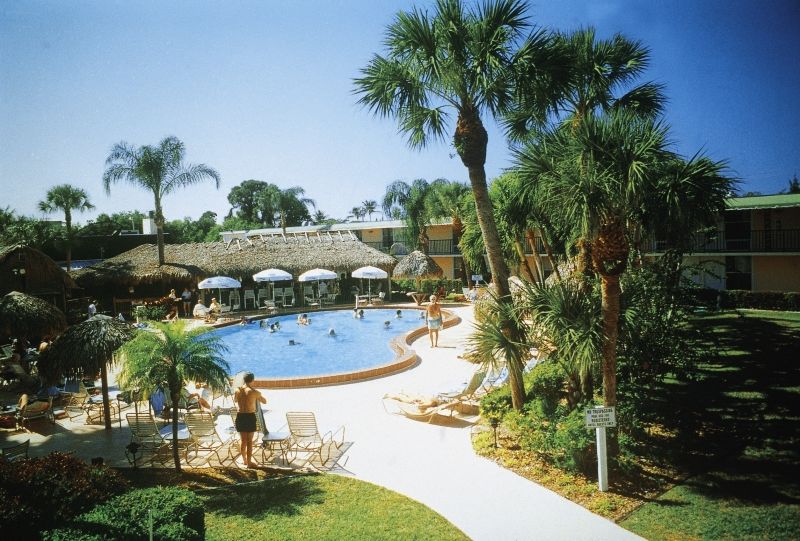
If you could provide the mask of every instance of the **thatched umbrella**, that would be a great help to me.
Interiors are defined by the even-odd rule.
[[[66,318],[62,311],[52,304],[39,298],[15,291],[11,291],[0,300],[0,333],[10,336],[26,337],[57,334],[66,328]]]
[[[51,382],[65,375],[95,374],[100,370],[105,424],[107,430],[111,429],[110,409],[108,392],[107,365],[112,361],[114,352],[134,336],[135,330],[126,323],[107,316],[98,314],[88,320],[71,327],[58,337],[42,354],[39,362],[41,375]]]
[[[421,280],[424,278],[437,278],[443,276],[443,271],[439,265],[429,256],[418,250],[416,250],[403,258],[395,268],[392,274],[393,278],[414,278],[416,282],[416,287],[417,293],[421,288]],[[422,296],[416,295],[415,300],[419,306],[422,300]]]

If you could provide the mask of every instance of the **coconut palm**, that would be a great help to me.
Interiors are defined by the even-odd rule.
[[[519,86],[514,83],[520,80],[530,81],[525,87],[530,90],[536,85],[538,92],[529,92],[548,104],[556,101],[552,83],[565,62],[556,52],[550,37],[541,31],[525,36],[530,27],[526,14],[527,5],[521,0],[488,0],[478,6],[466,8],[462,0],[437,0],[433,16],[416,8],[409,12],[400,12],[387,30],[386,43],[388,50],[386,56],[375,55],[355,83],[360,102],[378,115],[396,117],[412,148],[424,148],[431,140],[444,139],[450,124],[449,114],[456,112],[453,146],[468,171],[478,218],[494,283],[502,303],[509,294],[508,268],[504,260],[486,179],[485,166],[488,136],[482,120],[486,115],[497,117],[508,110]],[[521,374],[512,369],[510,375],[514,407],[521,408],[525,398]]]
[[[414,248],[427,254],[429,241],[427,233],[427,228],[433,216],[433,199],[437,186],[449,182],[444,179],[438,179],[430,183],[424,179],[416,179],[411,184],[398,180],[393,182],[387,186],[382,205],[384,213],[389,214],[393,207],[399,207],[403,218],[406,223],[406,234],[408,241],[414,243]]]
[[[721,174],[726,165],[699,156],[685,162],[668,150],[667,127],[659,122],[621,109],[600,117],[586,117],[577,129],[554,129],[538,142],[527,147],[517,156],[520,173],[546,208],[556,209],[569,222],[579,225],[581,242],[587,246],[595,269],[601,276],[601,306],[603,326],[603,369],[604,403],[608,406],[616,405],[616,348],[620,307],[620,278],[628,262],[631,235],[657,213],[663,216],[676,216],[685,211],[681,206],[687,202],[675,198],[662,199],[662,195],[673,194],[677,191],[669,186],[702,186],[701,191],[708,191],[718,198],[717,205],[723,205],[724,194],[729,192],[732,182]],[[678,160],[682,167],[673,167]]]
[[[351,217],[355,219],[355,221],[360,221],[364,216],[364,212],[362,207],[357,206],[352,208],[348,217],[349,218]]]
[[[317,225],[322,224],[331,219],[324,211],[317,209],[311,218],[312,225]]]
[[[221,391],[227,388],[229,365],[221,356],[228,350],[218,336],[203,329],[186,330],[185,322],[178,321],[168,324],[153,323],[156,332],[141,332],[122,348],[123,367],[120,376],[120,383],[129,388],[139,388],[146,392],[155,391],[158,386],[165,385],[173,405],[177,405],[187,380],[202,381],[206,382],[212,390]],[[172,407],[173,457],[176,471],[181,470],[178,448],[178,414],[177,407]]]
[[[159,265],[164,265],[164,217],[162,207],[163,198],[180,188],[196,184],[206,180],[213,180],[218,189],[221,177],[214,169],[203,164],[184,164],[185,146],[178,138],[171,136],[165,138],[156,146],[147,145],[136,148],[125,142],[120,142],[113,147],[106,161],[107,167],[103,176],[103,182],[106,193],[110,195],[111,185],[118,181],[123,180],[152,192],[154,199]]]
[[[67,270],[71,270],[71,252],[72,244],[74,239],[72,225],[72,211],[75,210],[81,212],[94,209],[94,205],[90,203],[87,191],[68,184],[63,184],[52,187],[47,193],[45,200],[39,202],[38,206],[41,211],[47,213],[51,213],[59,210],[64,212],[66,232],[65,246],[66,250],[66,260]]]
[[[313,199],[302,197],[306,191],[300,186],[295,186],[285,189],[280,189],[270,194],[271,200],[278,216],[280,225],[285,236],[287,226],[291,221],[291,225],[301,225],[303,221],[307,220],[311,218],[307,207],[317,208]]]
[[[372,216],[377,210],[377,202],[373,200],[366,200],[362,202],[362,208],[365,215],[369,216],[369,219],[372,220]]]

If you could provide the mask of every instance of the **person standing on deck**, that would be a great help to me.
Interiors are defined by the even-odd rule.
[[[235,391],[234,400],[238,407],[238,413],[236,417],[235,426],[236,430],[240,433],[241,443],[241,455],[246,467],[251,469],[258,466],[252,462],[252,442],[253,436],[257,429],[255,407],[261,407],[259,403],[267,403],[266,399],[258,390],[251,387],[251,384],[254,380],[254,373],[248,372],[243,377],[244,384]]]
[[[431,347],[438,347],[438,339],[439,331],[442,327],[442,317],[441,308],[438,303],[438,299],[436,295],[430,295],[430,303],[426,310],[426,320],[429,332],[429,336],[431,343]]]

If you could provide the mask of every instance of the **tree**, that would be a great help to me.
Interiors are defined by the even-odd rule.
[[[800,194],[800,181],[795,174],[789,182],[789,186],[787,191],[780,193],[796,194]]]
[[[520,152],[517,158],[520,173],[543,207],[562,215],[567,222],[579,225],[581,241],[586,244],[601,281],[601,310],[603,326],[602,365],[605,406],[616,405],[616,348],[620,311],[620,277],[626,269],[631,248],[631,239],[657,215],[663,220],[684,214],[692,207],[697,220],[709,217],[713,209],[724,209],[724,198],[733,185],[732,181],[721,174],[726,165],[698,155],[689,160],[683,160],[668,149],[668,128],[660,122],[623,110],[616,110],[599,117],[587,116],[576,129],[554,128]],[[681,193],[706,194],[696,202],[676,196]]]
[[[362,207],[365,215],[368,215],[370,220],[372,220],[372,215],[376,212],[377,208],[377,202],[373,200],[366,200],[362,202]]]
[[[466,197],[470,190],[469,186],[460,182],[444,181],[446,182],[435,184],[430,204],[430,214],[432,218],[451,219],[454,232],[454,243],[459,243],[464,231],[463,218],[466,212],[465,207],[469,204],[473,204],[472,200]],[[469,278],[470,274],[466,264],[462,264],[462,278],[466,284],[470,283]]]
[[[75,210],[81,212],[95,208],[90,202],[88,196],[85,190],[66,184],[55,186],[48,191],[45,200],[39,202],[38,206],[41,211],[46,213],[50,213],[60,210],[64,212],[65,219],[66,235],[65,241],[67,270],[71,270],[71,251],[74,238],[72,226],[72,211]]]
[[[234,209],[238,209],[237,217],[249,223],[255,223],[270,227],[275,226],[274,219],[277,211],[274,206],[275,196],[279,190],[276,185],[258,180],[244,180],[240,185],[232,188],[227,198],[232,207],[228,217],[233,216]]]
[[[125,142],[120,142],[113,147],[106,161],[107,167],[103,176],[103,182],[106,193],[110,195],[111,184],[123,180],[152,192],[154,199],[159,265],[164,265],[164,218],[162,206],[162,199],[179,188],[190,186],[206,180],[213,180],[218,189],[221,177],[214,169],[204,164],[184,164],[185,146],[178,138],[170,136],[165,138],[156,146],[145,145],[137,149]]]
[[[430,183],[424,179],[416,179],[411,184],[398,180],[393,182],[387,186],[382,205],[384,213],[391,213],[393,206],[399,207],[402,217],[406,223],[406,235],[407,241],[414,244],[413,248],[427,254],[429,239],[427,233],[427,228],[433,216],[435,186],[449,182],[444,179],[438,179]]]
[[[387,56],[375,55],[355,82],[356,92],[361,95],[359,102],[380,116],[397,118],[401,131],[408,134],[408,144],[414,148],[423,148],[433,139],[444,139],[449,125],[449,111],[454,110],[457,116],[452,144],[468,171],[478,218],[495,286],[501,302],[509,302],[508,269],[503,257],[486,179],[485,166],[488,136],[481,117],[487,114],[496,117],[507,111],[518,87],[515,83],[520,79],[542,84],[540,95],[550,99],[553,68],[563,66],[563,59],[553,54],[552,39],[541,31],[524,38],[529,26],[526,15],[526,4],[518,0],[489,0],[477,7],[466,8],[461,0],[438,0],[433,17],[416,8],[409,12],[400,12],[386,31]],[[510,374],[514,408],[521,409],[525,399],[522,377],[522,367],[512,364]]]
[[[348,217],[348,218],[351,217],[355,219],[355,221],[360,221],[364,216],[364,212],[362,207],[357,206],[352,208]]]
[[[312,216],[311,220],[312,224],[317,225],[323,224],[327,222],[331,219],[324,211],[318,209]]]
[[[125,388],[138,388],[148,393],[155,391],[160,386],[165,386],[173,405],[178,405],[181,395],[181,391],[188,380],[206,382],[214,391],[223,391],[228,384],[229,365],[221,356],[228,350],[218,336],[203,329],[186,330],[185,322],[178,321],[168,324],[153,323],[157,332],[139,332],[135,338],[124,346],[122,350],[123,367],[120,374],[120,381]],[[173,406],[172,413],[173,456],[176,472],[181,470],[178,448],[178,410]]]
[[[309,198],[302,197],[305,193],[304,189],[299,186],[295,186],[289,188],[269,193],[264,196],[269,199],[279,219],[279,223],[285,236],[287,225],[297,226],[311,219],[307,206],[310,206],[316,209],[315,202]]]

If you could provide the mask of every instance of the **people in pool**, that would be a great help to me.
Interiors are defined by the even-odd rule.
[[[335,329],[334,328],[330,328],[328,332],[328,336],[335,337],[336,335]]]
[[[395,318],[402,318],[402,311],[398,309],[396,312]]]
[[[309,319],[307,314],[301,314],[298,318],[297,323],[300,325],[309,325],[310,323],[310,319]]]
[[[297,345],[301,344],[300,343],[295,341],[296,340],[290,339],[288,343],[288,345],[292,346]]]
[[[262,329],[268,326],[268,321],[264,320],[260,320],[259,323],[259,328],[263,328]]]
[[[386,328],[390,327],[391,323],[389,320],[385,320],[387,321],[384,321],[384,325]]]
[[[359,309],[355,308],[353,310],[353,318],[357,318],[359,317],[358,310]]]
[[[358,313],[358,317],[363,319],[364,317],[364,311],[363,309],[359,309]]]
[[[276,323],[274,323],[269,326],[269,332],[272,333],[276,332],[277,328],[278,328]]]

